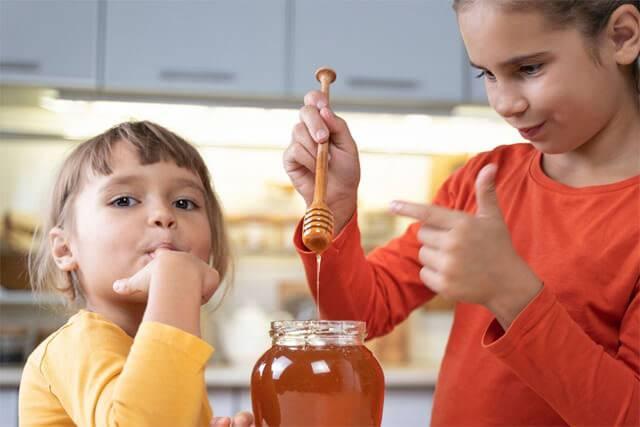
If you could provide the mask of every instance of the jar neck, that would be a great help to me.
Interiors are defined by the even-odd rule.
[[[271,323],[271,329],[270,334],[274,345],[289,346],[354,346],[363,344],[366,334],[366,329],[365,322],[355,321],[276,321]]]

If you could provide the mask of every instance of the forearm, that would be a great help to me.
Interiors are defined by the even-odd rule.
[[[154,279],[150,287],[147,305],[143,319],[143,321],[153,321],[169,325],[177,328],[196,336],[200,337],[200,318],[201,292],[199,284],[195,281],[185,277],[182,283],[170,283],[165,280],[159,279]]]
[[[513,322],[506,332],[495,321],[490,325],[483,339],[483,345],[512,369],[524,382],[553,407],[556,412],[571,425],[640,425],[640,384],[637,374],[629,364],[633,360],[625,360],[606,351],[601,344],[595,342],[569,314],[546,286]]]
[[[507,330],[511,324],[522,310],[538,295],[542,288],[542,283],[525,263],[519,257],[510,268],[505,280],[504,291],[500,292],[488,301],[485,306],[494,314],[497,320],[504,330]]]

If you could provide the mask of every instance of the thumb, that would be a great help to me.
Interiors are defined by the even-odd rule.
[[[329,107],[323,107],[320,111],[321,116],[328,128],[330,133],[330,143],[343,150],[351,152],[355,151],[356,146],[347,124],[345,120],[336,115]]]
[[[252,414],[249,412],[243,411],[238,413],[233,417],[233,421],[232,426],[236,427],[249,427],[254,425],[254,418]]]
[[[495,179],[497,171],[497,166],[494,164],[488,164],[481,169],[477,176],[475,185],[477,208],[476,216],[481,217],[500,217],[502,216],[497,197],[495,186]]]

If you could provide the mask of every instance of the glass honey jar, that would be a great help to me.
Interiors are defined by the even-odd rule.
[[[254,366],[251,378],[251,393],[256,427],[377,427],[381,424],[384,395],[384,378],[382,369],[373,355],[363,344],[366,332],[364,322],[354,321],[276,321],[271,323],[272,347],[264,353]]]

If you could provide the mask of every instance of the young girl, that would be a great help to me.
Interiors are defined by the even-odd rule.
[[[639,0],[455,0],[454,5],[469,58],[484,79],[491,106],[530,143],[503,146],[477,156],[448,179],[430,205],[394,201],[391,211],[418,219],[402,236],[364,257],[360,243],[356,207],[359,172],[357,148],[344,121],[333,114],[321,92],[309,92],[283,161],[286,171],[308,205],[312,200],[315,144],[331,140],[327,199],[335,217],[336,239],[323,255],[321,275],[322,311],[329,319],[365,319],[371,336],[385,334],[436,293],[456,301],[455,318],[437,384],[432,415],[432,425],[547,425],[640,425],[640,107],[638,69],[640,46],[640,4]],[[316,259],[303,245],[299,229],[295,238],[310,281],[314,284]]]
[[[33,351],[26,363],[20,387],[19,414],[20,426],[204,426],[212,421],[204,380],[204,367],[213,350],[200,336],[200,306],[212,296],[229,267],[230,256],[221,207],[211,186],[208,170],[195,148],[170,131],[150,122],[122,123],[78,146],[65,161],[55,182],[50,208],[43,229],[47,233],[31,260],[31,276],[35,291],[51,290],[64,293],[70,302],[85,306]],[[251,414],[241,414],[236,425],[247,426],[252,422]]]

